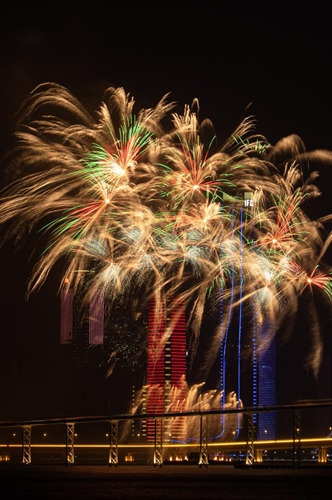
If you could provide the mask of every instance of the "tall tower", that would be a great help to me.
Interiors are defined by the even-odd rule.
[[[72,344],[79,359],[82,361],[83,358],[88,360],[88,346],[103,345],[104,339],[104,295],[102,291],[98,291],[89,297],[88,305],[82,308],[82,302],[80,296],[75,296],[72,288],[65,284],[64,288],[61,290],[60,301],[60,344]]]
[[[273,335],[271,341],[265,349],[258,353],[258,359],[257,368],[253,370],[254,379],[253,383],[257,378],[258,406],[273,406],[276,402],[276,378],[275,374],[276,370],[276,353],[275,336]],[[258,414],[257,419],[257,439],[276,439],[276,417],[275,412],[263,412]],[[273,326],[269,320],[263,319],[260,325],[259,335],[264,337],[270,337],[271,333],[270,330]]]
[[[242,263],[240,257],[240,268],[237,272],[239,287],[235,297],[235,269],[232,269],[230,282],[231,292],[227,307],[232,309],[234,303],[239,302],[232,315],[227,315],[227,322],[224,317],[224,303],[222,298],[220,304],[221,339],[220,350],[220,375],[221,407],[225,407],[236,394],[236,400],[242,400],[243,406],[269,406],[275,404],[276,400],[275,360],[276,354],[274,339],[262,350],[261,345],[265,343],[265,339],[274,338],[274,325],[271,319],[259,317],[258,308],[254,298],[245,308],[242,304]],[[260,415],[253,415],[258,438],[262,439],[267,437],[271,439],[275,439],[275,413],[265,413]],[[231,429],[229,425],[230,420],[222,419],[222,434],[236,438],[240,435],[241,425],[240,413],[236,420],[231,419]],[[245,221],[245,212],[253,206],[253,201],[250,193],[244,193],[242,204],[237,211],[241,229]],[[246,243],[241,231],[239,239],[239,252],[241,257],[243,247]],[[235,226],[235,210],[232,211],[233,229]],[[237,404],[234,400],[233,406]]]
[[[169,411],[180,411],[184,409],[186,401],[186,312],[184,303],[174,297],[157,303],[153,298],[149,301],[148,324],[148,346],[147,369],[147,381],[145,395],[145,412],[151,414],[160,414]],[[177,418],[168,422],[165,431],[165,440],[176,440],[184,438],[184,419]],[[154,441],[154,422],[149,419],[146,423],[146,441]]]

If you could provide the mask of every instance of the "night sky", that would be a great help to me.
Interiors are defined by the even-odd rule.
[[[5,185],[12,174],[4,158],[12,145],[12,133],[15,127],[15,115],[24,99],[39,83],[56,82],[68,88],[93,113],[98,109],[104,92],[109,86],[122,87],[135,99],[137,109],[155,106],[165,94],[170,93],[168,100],[176,102],[179,113],[197,97],[200,104],[200,119],[210,118],[214,125],[219,145],[230,135],[245,116],[254,115],[256,119],[256,130],[273,144],[283,137],[295,133],[302,138],[308,150],[319,149],[332,149],[332,71],[332,37],[327,13],[304,11],[296,13],[254,11],[250,9],[229,10],[223,2],[205,2],[196,7],[192,2],[153,4],[144,1],[139,3],[89,2],[67,2],[62,5],[45,3],[35,7],[10,4],[0,30],[1,104],[0,136],[1,184]],[[92,415],[117,410],[117,384],[130,391],[130,377],[125,371],[111,382],[96,363],[83,371],[73,368],[71,357],[62,351],[59,344],[59,303],[52,277],[39,294],[25,301],[25,286],[29,271],[29,254],[34,244],[30,239],[21,252],[15,253],[9,241],[1,250],[1,275],[0,308],[1,312],[0,389],[0,420],[70,415],[81,413]],[[291,372],[293,388],[301,400],[311,396],[312,379],[301,370],[301,360],[306,351],[306,337],[299,332],[284,351],[285,361],[296,360],[297,373]],[[323,193],[310,209],[315,218],[332,212],[332,172],[322,165],[317,183]],[[332,314],[326,314],[326,331],[331,335]]]

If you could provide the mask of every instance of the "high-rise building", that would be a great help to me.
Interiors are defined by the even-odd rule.
[[[258,352],[258,356],[257,364],[254,368],[253,373],[253,388],[257,381],[257,386],[256,390],[258,394],[257,404],[260,406],[273,406],[276,402],[276,347],[275,336],[273,335],[271,340],[267,346],[262,350]],[[269,412],[262,412],[257,415],[257,422],[256,426],[257,430],[257,439],[276,439],[276,413],[271,411]],[[260,323],[259,334],[260,337],[270,337],[271,322],[265,319]],[[253,404],[256,403],[254,399]]]
[[[220,304],[221,340],[220,353],[220,376],[221,408],[229,402],[230,397],[237,400],[236,405],[253,406],[267,406],[274,405],[276,401],[276,384],[275,361],[276,356],[274,323],[271,318],[261,318],[255,299],[244,306],[242,302],[242,286],[243,280],[241,264],[237,272],[239,287],[235,296],[234,282],[235,272],[232,268],[230,281],[231,291],[230,298],[227,304],[224,304],[222,298]],[[257,437],[262,439],[268,436],[271,440],[275,438],[275,412],[260,414],[254,414],[254,421]],[[227,420],[223,417],[221,434],[229,437],[231,435],[235,438],[240,435],[242,424],[241,415],[238,413],[237,422],[233,420],[230,428]],[[241,229],[245,220],[245,211],[254,205],[249,192],[244,194],[242,205],[238,211]],[[233,313],[224,318],[224,306],[233,309]],[[242,232],[240,232],[240,255],[245,244]],[[232,308],[236,302],[237,306]]]
[[[157,303],[153,298],[149,301],[148,324],[148,346],[146,384],[143,405],[146,413],[156,415],[170,411],[174,412],[183,410],[186,403],[186,312],[184,303],[174,297]],[[184,431],[185,419],[177,418],[167,423],[167,429],[165,429],[165,439],[170,440],[184,439]],[[147,419],[145,431],[147,441],[154,441],[154,420]]]
[[[84,307],[80,296],[74,296],[73,289],[66,285],[61,291],[60,300],[60,344],[72,344],[74,357],[75,361],[81,364],[89,363],[89,355],[88,350],[89,346],[103,345],[104,339],[104,296],[102,290],[95,293],[89,297],[88,304]]]

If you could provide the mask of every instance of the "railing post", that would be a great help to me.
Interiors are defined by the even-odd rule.
[[[162,467],[163,463],[163,448],[162,450],[163,444],[163,421],[160,417],[159,419],[155,418],[154,423],[154,455],[153,464],[155,468],[157,466]]]
[[[294,409],[293,414],[293,456],[292,458],[293,462],[293,466],[295,467],[300,464],[301,460],[301,452],[300,431],[300,412]]]
[[[74,432],[75,424],[73,423],[66,423],[66,466],[74,466],[75,457],[74,452]]]
[[[250,413],[246,413],[246,455],[245,464],[248,465],[253,465],[254,461],[254,424],[253,415],[250,411]]]
[[[31,425],[27,425],[22,427],[23,431],[23,435],[22,440],[23,438],[22,447],[22,463],[25,465],[29,465],[31,462]]]
[[[204,467],[202,466],[208,467],[209,463],[208,458],[208,451],[207,447],[208,439],[208,429],[207,420],[208,416],[206,415],[204,419],[202,413],[200,416],[200,444],[199,463],[198,461],[199,467]]]
[[[110,438],[109,445],[110,443],[109,456],[109,466],[117,466],[118,464],[118,421],[112,420],[110,422]]]

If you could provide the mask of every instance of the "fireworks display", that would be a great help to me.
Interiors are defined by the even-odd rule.
[[[303,206],[321,193],[316,184],[317,172],[309,170],[310,164],[331,163],[332,155],[329,151],[307,152],[299,136],[288,136],[271,146],[264,136],[255,133],[255,120],[251,117],[244,119],[225,143],[219,148],[213,125],[208,119],[200,121],[198,100],[185,106],[182,115],[175,112],[176,107],[165,95],[154,108],[134,112],[134,99],[121,88],[107,88],[97,114],[92,116],[67,89],[53,83],[45,83],[34,89],[20,109],[14,149],[9,156],[8,170],[15,178],[1,193],[0,220],[5,232],[5,239],[12,238],[20,245],[33,230],[37,238],[36,249],[43,249],[36,256],[27,287],[27,296],[41,288],[55,264],[61,263],[63,271],[59,280],[59,291],[66,283],[83,297],[102,288],[111,314],[113,304],[129,305],[134,314],[141,312],[152,297],[159,303],[162,296],[176,296],[188,303],[188,328],[191,332],[193,354],[198,340],[207,304],[216,311],[222,299],[226,322],[239,305],[254,300],[261,318],[269,317],[278,327],[287,316],[296,314],[299,297],[308,291],[308,313],[314,302],[314,294],[319,293],[320,300],[328,302],[332,300],[332,275],[324,256],[331,243],[330,214],[313,221],[306,213]],[[321,359],[318,342],[310,361],[316,369]],[[311,314],[313,336],[319,336],[319,321]]]

